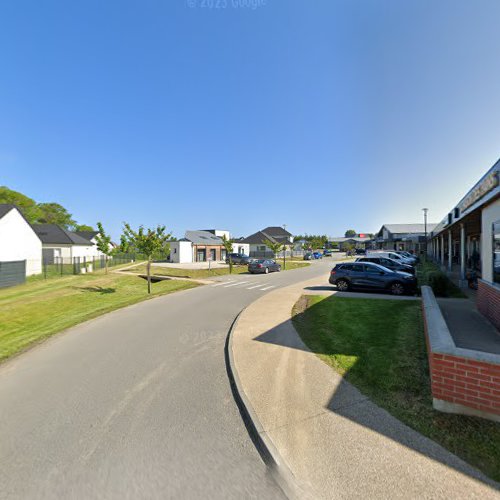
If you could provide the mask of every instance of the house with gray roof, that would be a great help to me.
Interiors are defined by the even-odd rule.
[[[223,245],[222,237],[216,234],[221,234],[226,235],[227,231],[211,230],[186,230],[185,237],[179,240],[169,242],[170,246],[170,251],[169,262],[176,263],[209,262],[207,261],[218,262],[225,261],[226,256],[226,252]]]
[[[384,224],[377,234],[375,241],[377,248],[388,250],[400,250],[411,251],[418,253],[425,248],[426,230],[428,237],[438,223],[427,223],[427,227],[422,223],[413,223],[411,224]]]
[[[73,258],[85,258],[89,259],[102,256],[102,254],[97,248],[95,241],[91,241],[95,236],[94,232],[76,232],[70,231],[56,224],[33,224],[33,228],[42,243],[42,253],[43,259],[46,264],[51,264],[56,262],[73,263]],[[89,233],[93,233],[93,237],[89,239]],[[85,233],[85,237],[78,233]]]
[[[291,249],[293,242],[293,235],[281,226],[269,226],[241,240],[241,243],[249,245],[249,255],[252,257],[260,257],[265,258],[270,257],[274,257],[274,255],[270,248],[267,246],[266,242],[279,243]]]

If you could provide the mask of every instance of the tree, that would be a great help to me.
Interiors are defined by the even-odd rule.
[[[48,203],[38,203],[38,207],[40,210],[40,215],[38,218],[38,223],[56,224],[68,229],[77,223],[72,219],[72,215],[61,205],[54,202]]]
[[[355,230],[351,229],[350,229],[345,232],[345,237],[347,238],[356,237],[357,234]]]
[[[105,263],[105,274],[109,273],[108,272],[108,258],[111,254],[113,250],[111,243],[111,237],[105,233],[104,229],[100,221],[97,225],[99,231],[95,238],[96,242],[97,249],[106,256]]]
[[[89,225],[83,224],[76,224],[73,226],[73,230],[76,231],[95,231],[93,227]]]
[[[122,242],[126,244],[127,248],[133,247],[139,252],[144,254],[147,259],[147,274],[148,294],[151,294],[151,276],[150,272],[153,256],[163,253],[168,253],[169,249],[168,241],[172,235],[166,232],[165,226],[157,226],[156,229],[146,229],[141,225],[135,232],[128,223],[124,223]]]
[[[5,186],[0,186],[0,203],[5,204],[13,204],[17,206],[29,223],[33,224],[37,222],[41,214],[41,211],[35,200],[32,199],[19,192],[12,190]]]
[[[232,256],[231,258],[231,253],[233,253],[233,240],[229,239],[226,238],[225,234],[222,235],[222,240],[224,248],[228,257],[230,274],[232,274],[233,267]]]
[[[276,256],[280,250],[281,251],[284,246],[282,243],[278,242],[274,242],[268,239],[267,239],[262,242],[266,245],[266,246],[270,248],[276,258]]]

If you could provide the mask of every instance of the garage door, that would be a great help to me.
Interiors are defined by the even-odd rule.
[[[22,261],[18,261],[0,262],[0,288],[12,286],[24,283],[26,278],[26,260]]]

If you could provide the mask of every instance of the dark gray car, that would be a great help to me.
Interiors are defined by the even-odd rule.
[[[388,291],[395,295],[401,295],[405,293],[415,293],[417,286],[417,281],[414,275],[402,272],[394,271],[374,263],[355,262],[353,263],[344,263],[336,265],[332,270],[330,275],[329,282],[337,287],[338,291],[347,291],[351,289],[358,289]]]
[[[253,274],[256,273],[263,273],[268,274],[269,272],[278,271],[278,273],[281,269],[281,265],[277,263],[273,260],[265,259],[260,259],[253,261],[248,264],[248,271]]]
[[[400,271],[405,272],[411,274],[415,274],[415,268],[410,265],[401,263],[392,259],[384,257],[369,256],[367,257],[363,257],[356,259],[356,262],[371,262],[382,266],[394,271]]]
[[[229,264],[229,258],[231,258],[232,263],[235,264],[247,265],[250,261],[250,257],[244,254],[236,253],[230,253],[226,258],[226,263]]]

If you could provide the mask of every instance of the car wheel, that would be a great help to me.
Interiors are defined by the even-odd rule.
[[[348,282],[345,280],[341,279],[336,282],[337,289],[342,292],[348,291],[350,286]]]
[[[393,295],[403,295],[405,291],[404,285],[402,283],[396,282],[397,283],[393,283],[390,287],[390,290]]]
[[[281,270],[281,266],[278,266],[277,268],[277,272],[280,272]]]
[[[269,269],[267,266],[265,269],[265,274],[268,274],[269,273]]]

